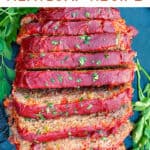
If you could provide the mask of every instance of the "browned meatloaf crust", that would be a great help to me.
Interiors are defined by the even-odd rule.
[[[76,69],[95,68],[109,67],[122,66],[127,67],[133,64],[133,59],[136,55],[137,54],[133,51],[126,52],[118,51],[108,51],[110,52],[92,53],[79,53],[63,52],[59,52],[43,53],[45,52],[37,53],[28,53],[24,52],[19,54],[16,61],[17,63],[16,68],[19,70],[27,70],[46,69]]]
[[[95,113],[100,112],[109,112],[117,110],[123,105],[132,99],[132,89],[130,85],[126,85],[124,86],[116,87],[112,89],[106,88],[89,88],[79,89],[51,90],[45,90],[41,91],[37,90],[31,91],[30,90],[18,89],[17,90],[13,92],[13,100],[12,102],[15,107],[18,114],[25,117],[32,118],[38,118],[38,113],[42,114],[45,118],[49,119],[74,115],[82,115]],[[8,101],[10,102],[10,98]]]
[[[112,134],[106,137],[98,138],[93,137],[79,138],[74,138],[72,137],[64,139],[60,139],[60,140],[36,144],[37,143],[31,143],[22,139],[18,134],[15,127],[13,125],[11,128],[13,135],[9,139],[12,143],[16,145],[17,149],[18,150],[89,150],[93,149],[98,150],[125,150],[125,148],[124,146],[120,146],[118,145],[122,144],[127,135],[129,134],[132,129],[132,127],[131,123],[128,122],[124,124],[119,128],[118,127],[118,131],[116,134]]]
[[[134,76],[134,70],[133,68],[129,69],[122,69],[118,68],[120,69],[113,69],[93,70],[89,70],[75,71],[77,70],[71,71],[56,71],[52,70],[40,71],[21,71],[16,73],[16,79],[14,85],[16,87],[20,88],[37,89],[56,88],[66,88],[77,87],[75,88],[81,87],[85,87],[94,86],[98,87],[106,85],[113,86],[123,84],[132,81]]]
[[[22,40],[21,47],[21,51],[28,52],[32,52],[32,53],[36,52],[40,53],[41,52],[49,52],[56,51],[60,52],[63,51],[82,52],[98,52],[108,50],[122,50],[127,51],[131,50],[131,37],[125,34],[104,33],[99,33],[101,34],[96,34],[77,36],[32,36],[28,37]]]
[[[38,117],[39,115],[39,120],[24,118],[20,116],[17,115],[15,111],[13,111],[13,115],[16,122],[18,131],[22,138],[31,142],[34,141],[42,142],[51,141],[63,138],[66,138],[70,136],[81,137],[87,136],[87,135],[92,133],[97,130],[103,130],[110,133],[113,129],[118,127],[122,124],[127,121],[127,120],[132,114],[132,109],[131,102],[128,102],[127,104],[123,106],[118,110],[114,112],[108,113],[99,113],[88,115],[77,115],[69,117],[63,117],[58,119],[52,120],[54,119],[46,120],[39,112]]]
[[[132,27],[126,25],[124,20],[122,19],[118,19],[116,20],[111,20],[113,21],[107,20],[91,20],[75,22],[75,21],[70,22],[66,21],[67,22],[61,21],[49,21],[45,23],[35,22],[30,23],[22,26],[19,33],[17,37],[17,43],[20,44],[22,40],[23,39],[29,36],[34,35],[81,35],[86,34],[105,33],[125,33],[131,36],[131,37],[135,35],[136,34],[136,30]]]

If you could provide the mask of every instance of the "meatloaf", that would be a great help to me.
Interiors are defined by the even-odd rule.
[[[104,111],[105,112],[109,112],[117,110],[123,105],[132,99],[132,89],[129,85],[118,87],[111,89],[106,88],[80,89],[75,90],[71,89],[59,91],[57,90],[47,90],[41,91],[37,90],[32,91],[28,90],[17,90],[13,92],[13,104],[15,107],[18,114],[25,117],[32,118],[38,118],[38,113],[42,114],[45,118],[49,119],[74,115],[82,115],[95,113]],[[6,100],[5,103],[7,103]],[[10,103],[10,98],[9,101]]]
[[[32,52],[32,53],[36,52],[40,53],[41,52],[46,52],[59,51],[59,52],[63,51],[82,52],[98,52],[106,50],[122,50],[127,51],[131,50],[131,39],[133,39],[129,36],[124,34],[104,33],[99,33],[101,34],[96,34],[77,36],[49,36],[51,37],[45,36],[31,36],[22,40],[21,49],[21,51],[28,52]]]
[[[98,87],[106,85],[113,86],[123,84],[132,81],[134,76],[134,70],[133,68],[129,69],[119,69],[121,68],[117,69],[91,70],[85,70],[79,71],[73,70],[75,71],[56,71],[52,70],[40,71],[21,71],[16,73],[16,79],[14,85],[14,87],[22,88],[35,89],[55,88],[67,88],[76,87],[74,88],[83,87],[94,86]]]
[[[114,8],[79,8],[73,8],[69,7],[71,8],[55,8],[45,9],[45,8],[40,10],[39,13],[35,14],[30,14],[25,16],[21,21],[21,25],[27,24],[31,22],[38,22],[36,21],[42,22],[46,22],[50,20],[56,20],[61,21],[59,20],[73,21],[82,20],[97,19],[101,19],[110,20],[119,19],[121,18],[119,10]]]
[[[40,113],[38,115],[39,119],[37,120],[29,118],[25,118],[20,116],[14,111],[13,115],[16,123],[19,134],[26,140],[30,141],[30,142],[34,141],[43,142],[69,137],[69,136],[82,137],[86,136],[93,132],[97,130],[102,130],[106,131],[111,132],[114,127],[116,128],[120,126],[122,124],[127,121],[127,120],[132,114],[132,109],[131,102],[129,102],[124,105],[118,110],[114,112],[108,113],[104,113],[104,112],[81,116],[82,115],[76,115],[69,117],[64,117],[57,119],[55,119],[45,120],[44,116]]]
[[[9,140],[16,145],[17,149],[18,150],[32,150],[30,149],[37,150],[77,150],[89,150],[93,149],[98,150],[125,150],[125,148],[122,144],[122,146],[118,146],[121,145],[125,138],[130,132],[132,130],[132,126],[131,123],[127,122],[118,128],[118,132],[116,134],[112,134],[106,137],[99,138],[93,137],[80,138],[76,138],[70,137],[71,138],[62,139],[54,141],[42,143],[35,143],[29,142],[23,139],[19,136],[15,127],[13,126],[12,125],[11,130],[13,134],[13,136],[11,136]]]
[[[20,53],[16,61],[17,63],[16,68],[19,70],[27,70],[46,69],[77,69],[94,68],[111,67],[122,66],[126,67],[132,65],[133,63],[133,59],[136,55],[137,54],[133,51],[126,52],[118,51],[108,51],[110,52],[92,53],[81,53],[61,52],[57,52],[43,53],[45,52],[37,53],[25,53],[27,52]]]
[[[132,27],[130,26],[128,27],[123,19],[119,19],[115,20],[111,20],[113,21],[107,20],[92,20],[82,21],[74,22],[76,21],[69,22],[65,21],[49,21],[45,23],[35,22],[30,23],[22,26],[19,33],[17,37],[17,43],[20,44],[21,44],[22,39],[32,35],[81,35],[86,34],[105,33],[125,33],[131,36],[131,37],[135,36],[137,31]]]

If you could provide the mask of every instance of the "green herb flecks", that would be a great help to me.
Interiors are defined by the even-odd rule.
[[[135,127],[132,133],[133,143],[133,150],[148,150],[150,147],[150,76],[147,72],[141,65],[138,60],[137,62],[137,79],[138,93],[139,101],[138,101],[134,103],[133,104],[134,111],[135,110],[140,112],[140,117],[138,121],[136,122]],[[142,90],[141,83],[141,79],[142,73],[147,78],[148,82],[145,86],[144,90],[143,88]]]
[[[86,18],[90,18],[90,13],[88,12],[86,12],[85,15]]]
[[[60,41],[53,40],[52,42],[51,40],[52,45],[59,45],[60,43]]]
[[[85,44],[89,44],[89,43],[91,39],[91,37],[87,35],[81,35],[83,36],[79,36],[82,41],[83,39],[84,43]]]
[[[35,55],[33,54],[29,54],[29,58],[31,58],[31,59],[35,57]]]
[[[30,97],[30,96],[26,94],[24,97],[25,99],[29,99]]]
[[[77,79],[76,82],[78,83],[82,82],[82,79]]]
[[[107,141],[108,140],[107,137],[103,137],[101,138],[103,141]]]
[[[78,12],[74,12],[71,14],[72,18],[76,18],[78,16]]]
[[[47,55],[43,52],[41,52],[40,55],[40,57],[45,57]]]
[[[80,97],[79,100],[81,102],[85,99],[82,97]]]
[[[47,103],[47,106],[50,108],[54,108],[54,107],[53,103]]]
[[[99,75],[97,73],[93,73],[92,77],[94,82],[99,79]]]
[[[105,53],[104,56],[106,59],[109,58],[109,54]]]
[[[60,75],[58,75],[58,79],[61,84],[63,81],[63,77]]]
[[[50,81],[51,83],[55,83],[55,79],[53,78],[51,78]]]
[[[99,60],[95,63],[98,65],[102,64],[101,63],[101,61]]]
[[[91,104],[87,107],[87,111],[88,110],[92,109],[93,105]]]
[[[69,80],[73,80],[73,79],[70,75],[68,78]]]
[[[79,44],[77,44],[74,46],[78,49],[82,49],[81,48]]]
[[[39,118],[40,119],[43,121],[45,121],[46,120],[42,113],[40,113],[37,115]]]
[[[87,60],[86,57],[80,57],[79,60],[79,62],[81,66],[84,65]]]

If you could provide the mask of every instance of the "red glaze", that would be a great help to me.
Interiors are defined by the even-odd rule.
[[[113,86],[123,84],[132,81],[134,76],[134,70],[133,68],[131,69],[116,69],[98,70],[94,70],[74,71],[53,71],[49,70],[43,71],[21,71],[16,73],[16,79],[14,85],[16,87],[21,88],[36,89],[55,88],[69,88],[74,87],[79,88],[77,87],[99,86],[97,87],[106,85]]]
[[[49,21],[45,23],[33,22],[25,25],[21,27],[19,34],[17,38],[17,43],[21,44],[22,39],[27,37],[31,35],[38,35],[36,34],[43,35],[82,35],[86,34],[105,33],[126,33],[129,35],[134,36],[134,28],[127,27],[124,20],[123,19],[119,19],[117,20],[110,21],[108,20],[93,20],[74,22],[55,21]]]
[[[45,21],[43,22],[50,20],[80,20],[97,19],[111,19],[109,20],[117,19],[121,18],[119,10],[114,8],[94,8],[86,7],[74,8],[68,7],[70,8],[57,8],[51,9],[53,8],[47,8],[41,9],[37,15],[37,19],[42,22]]]
[[[122,118],[117,118],[113,120],[111,125],[103,124],[104,123],[99,124],[96,126],[92,126],[71,128],[66,129],[59,131],[55,131],[43,134],[38,134],[31,132],[30,132],[25,129],[21,128],[18,125],[18,132],[23,139],[28,141],[31,142],[35,141],[38,142],[44,142],[53,141],[58,139],[65,138],[69,137],[71,133],[71,136],[80,137],[84,137],[98,130],[102,130],[109,133],[110,135],[110,130],[113,133],[117,131],[116,129],[121,125],[126,122],[128,118],[132,115],[132,111],[131,107]]]
[[[60,117],[67,117],[73,115],[85,115],[100,112],[104,111],[105,112],[110,112],[118,110],[120,107],[132,99],[132,89],[130,88],[128,88],[123,91],[123,92],[108,99],[103,100],[99,99],[87,100],[82,100],[82,101],[64,104],[54,104],[52,108],[46,105],[45,106],[35,105],[37,104],[31,105],[27,105],[17,101],[17,100],[14,99],[13,102],[16,109],[17,113],[21,116],[29,118],[39,118],[38,115],[39,113],[43,115],[46,119],[52,119]],[[93,106],[89,109],[88,108],[89,106]],[[49,110],[47,113],[47,109]],[[53,113],[55,110],[55,114]]]
[[[60,51],[58,52],[64,51],[83,52],[97,52],[107,50],[118,49],[127,51],[131,50],[131,39],[133,39],[129,36],[124,34],[119,35],[111,33],[102,33],[98,34],[93,34],[89,36],[88,37],[88,41],[83,39],[85,37],[77,36],[50,36],[52,37],[44,36],[33,36],[26,38],[22,40],[21,49],[22,51],[27,52],[32,52],[32,53],[36,52],[40,53],[41,52],[45,52]]]
[[[109,66],[126,65],[132,64],[133,58],[136,54],[134,51],[125,52],[117,51],[108,51],[110,52],[92,53],[79,53],[63,52],[39,53],[20,53],[17,59],[17,66],[16,66],[18,70],[35,69],[47,69],[45,68],[52,69],[68,69],[87,68],[97,68]],[[83,64],[80,62],[83,58]]]

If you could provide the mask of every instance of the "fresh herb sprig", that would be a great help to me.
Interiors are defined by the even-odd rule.
[[[11,84],[15,77],[15,71],[8,66],[6,62],[8,61],[6,60],[11,60],[13,51],[11,46],[12,42],[14,42],[16,41],[17,31],[20,25],[20,20],[22,16],[27,14],[30,13],[34,13],[39,9],[35,8],[0,8],[0,100],[2,100],[8,95],[9,95],[11,88]]]
[[[137,69],[138,87],[138,91],[139,101],[135,102],[133,105],[134,110],[139,111],[140,113],[140,118],[135,125],[135,127],[132,134],[134,144],[133,146],[133,150],[150,150],[150,76],[144,68],[140,65],[139,61],[137,61]],[[140,80],[141,82],[141,73],[142,73],[147,77],[148,81],[148,82],[145,87],[144,90],[142,90]]]

